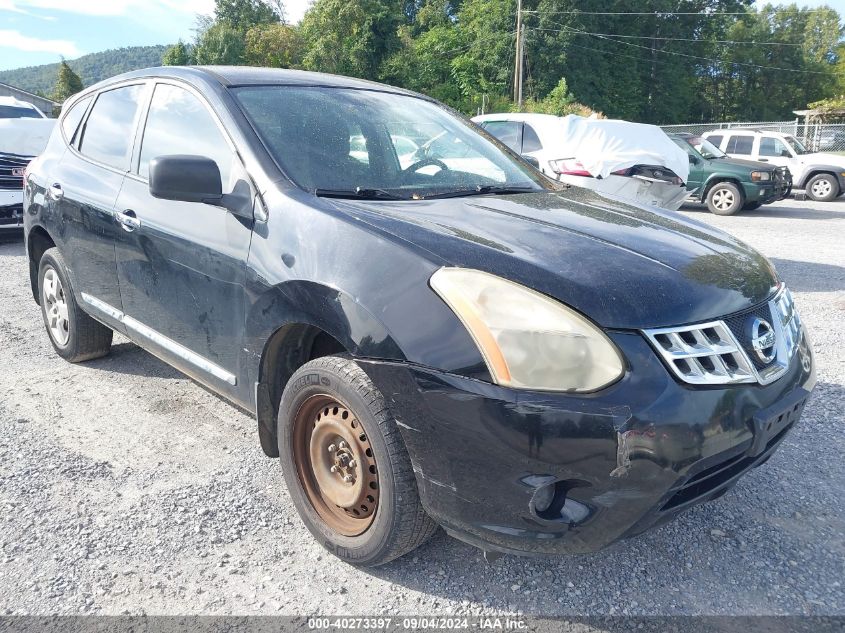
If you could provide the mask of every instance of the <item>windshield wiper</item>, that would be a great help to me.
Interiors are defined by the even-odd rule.
[[[396,200],[407,199],[402,196],[395,194],[383,189],[355,187],[357,188],[348,190],[319,188],[314,189],[314,195],[321,197],[346,198],[353,199],[359,198],[364,199],[371,199]]]
[[[492,194],[495,195],[502,195],[524,193],[539,191],[532,186],[489,185],[479,185],[473,189],[464,189],[424,196],[426,199],[445,198]]]

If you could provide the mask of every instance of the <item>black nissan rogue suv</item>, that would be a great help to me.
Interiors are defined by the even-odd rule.
[[[74,363],[108,354],[115,330],[254,415],[262,449],[280,460],[288,490],[307,528],[335,555],[359,565],[381,564],[417,547],[441,525],[451,534],[490,552],[547,554],[592,551],[659,524],[694,504],[718,498],[751,468],[766,462],[797,420],[815,382],[811,350],[788,289],[765,258],[737,239],[674,213],[637,207],[548,181],[518,156],[457,114],[423,96],[379,84],[329,75],[279,70],[218,67],[152,69],[128,73],[91,87],[70,99],[45,152],[30,165],[25,176],[25,225],[32,289],[56,353]]]

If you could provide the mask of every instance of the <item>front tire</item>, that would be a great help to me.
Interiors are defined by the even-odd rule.
[[[92,318],[79,307],[75,299],[62,255],[57,248],[53,247],[44,252],[39,265],[39,296],[44,322],[51,342],[56,353],[67,361],[75,363],[105,356],[110,350],[113,337],[113,331]]]
[[[330,356],[310,361],[294,373],[283,392],[279,408],[277,434],[283,474],[294,505],[307,528],[326,549],[342,560],[360,566],[380,565],[406,554],[426,541],[438,528],[422,508],[409,456],[383,396],[360,367],[352,359]]]
[[[729,182],[719,182],[712,187],[708,192],[706,202],[709,211],[714,214],[724,216],[733,215],[743,207],[744,201],[744,195],[742,191],[736,184]]]
[[[837,180],[833,175],[824,173],[812,177],[807,183],[805,188],[807,196],[816,201],[826,202],[831,201],[838,197],[840,193],[840,188]]]

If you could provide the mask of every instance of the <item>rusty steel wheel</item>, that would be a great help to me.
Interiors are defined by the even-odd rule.
[[[374,453],[364,429],[349,408],[329,395],[316,395],[307,399],[299,408],[293,422],[292,448],[298,476],[310,503],[329,528],[345,536],[357,536],[366,531],[371,525],[378,509],[379,497],[378,471]]]
[[[343,561],[362,566],[380,565],[407,553],[427,540],[437,528],[422,506],[410,457],[383,395],[362,368],[351,357],[327,356],[309,361],[296,370],[287,381],[279,405],[276,436],[281,467],[290,497],[305,526],[324,547]]]

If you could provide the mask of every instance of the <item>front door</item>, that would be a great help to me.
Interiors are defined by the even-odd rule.
[[[125,223],[115,246],[126,331],[133,339],[206,384],[237,398],[244,385],[238,385],[239,353],[243,336],[245,268],[251,236],[251,222],[235,217],[220,206],[156,199],[150,195],[147,181],[150,160],[159,156],[182,154],[199,155],[214,159],[220,169],[225,194],[248,186],[246,174],[221,127],[203,99],[183,86],[159,82],[154,89],[133,171],[127,176],[115,209]]]
[[[791,152],[787,145],[778,138],[769,136],[761,136],[759,140],[758,153],[757,159],[762,162],[768,162],[776,166],[784,166],[789,167],[793,160]]]

